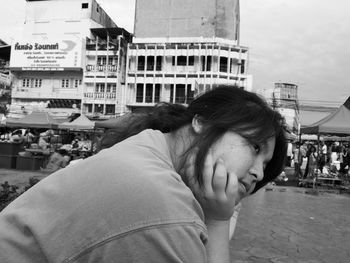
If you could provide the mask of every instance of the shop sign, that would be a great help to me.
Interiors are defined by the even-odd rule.
[[[28,70],[28,68],[35,70],[62,70],[62,68],[81,68],[81,54],[82,48],[81,41],[75,38],[70,39],[66,37],[63,39],[36,39],[15,41],[12,45],[11,50],[10,68],[20,68],[23,70]]]

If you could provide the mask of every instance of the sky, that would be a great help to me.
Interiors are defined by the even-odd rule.
[[[350,71],[350,0],[240,0],[241,19],[240,34],[240,45],[244,46],[249,48],[249,57],[248,74],[253,75],[253,89],[268,96],[273,91],[274,83],[279,82],[292,83],[298,85],[298,96],[301,104],[324,106],[340,106],[350,95],[350,83],[349,79]],[[20,32],[24,21],[25,0],[0,0],[0,38],[11,43]],[[118,26],[133,32],[134,8],[135,0],[97,0]]]

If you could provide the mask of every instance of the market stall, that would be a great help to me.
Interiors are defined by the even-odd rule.
[[[350,130],[350,96],[336,111],[332,113],[315,123],[307,126],[301,127],[300,134],[313,134],[317,136],[317,143],[319,151],[317,155],[318,161],[317,159],[317,164],[321,155],[320,148],[320,139],[322,134],[324,142],[327,138],[331,138],[335,140],[344,142],[349,140]],[[316,176],[314,186],[318,185],[319,181],[327,181],[327,178],[332,176],[337,179],[339,173],[335,173],[323,174],[321,170],[321,174],[316,173]],[[332,180],[334,181],[334,182],[338,180]]]
[[[90,120],[84,115],[81,114],[79,117],[71,122],[65,122],[59,125],[59,129],[63,130],[67,130],[72,133],[77,132],[86,134],[90,136],[83,136],[84,138],[80,138],[76,140],[77,147],[74,147],[74,142],[70,145],[62,145],[72,155],[73,159],[82,157],[87,155],[87,153],[91,154],[93,149],[92,148],[92,142],[95,136],[95,122]],[[86,137],[91,137],[87,139]]]
[[[18,144],[8,142],[7,148],[14,148],[9,150],[10,154],[5,156],[6,158],[11,160],[11,168],[15,168],[21,170],[39,170],[43,166],[44,166],[51,151],[55,149],[44,149],[40,148],[37,144],[30,145],[24,148],[22,143],[20,149]],[[6,127],[15,128],[24,128],[33,129],[46,130],[44,133],[46,137],[50,137],[54,138],[52,129],[57,129],[59,122],[50,116],[49,113],[42,111],[34,111],[23,118],[18,119],[12,118],[7,118],[5,125]],[[3,155],[2,158],[5,158]]]

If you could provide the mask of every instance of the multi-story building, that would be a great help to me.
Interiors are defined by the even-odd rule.
[[[117,116],[138,107],[152,106],[159,101],[189,103],[195,95],[220,84],[234,85],[251,90],[250,77],[247,73],[248,49],[239,45],[239,0],[176,0],[136,0],[135,37],[131,44],[131,35],[123,29],[117,27],[95,0],[28,0],[24,28],[24,35],[12,44],[10,67],[13,73],[11,114],[19,114],[39,108],[43,108],[55,115],[68,115],[74,112],[79,112],[91,116]]]
[[[298,86],[294,84],[288,83],[275,83],[274,90],[272,94],[272,106],[278,110],[285,118],[289,131],[297,133],[299,124],[300,123],[299,118],[299,109],[298,90]]]
[[[27,0],[26,13],[23,34],[12,44],[10,67],[13,74],[11,114],[19,114],[39,108],[44,108],[53,114],[60,115],[68,115],[75,111],[92,115],[115,115],[119,108],[123,108],[119,104],[118,93],[125,80],[126,42],[130,40],[130,34],[117,26],[95,0],[61,0],[51,1]]]
[[[11,48],[10,45],[8,45],[3,41],[0,38],[0,96],[10,87],[11,83],[11,77],[9,69],[10,52]]]
[[[226,84],[235,85],[250,90],[250,78],[247,74],[248,49],[239,45],[240,12],[239,7],[239,0],[179,0],[175,1],[169,0],[136,0],[133,44],[129,43],[126,88],[124,102],[125,106],[129,109],[152,106],[159,101],[182,103],[189,103],[195,94],[210,89],[219,84]]]
[[[84,87],[82,102],[82,112],[88,116],[115,116],[124,113],[124,107],[122,104],[122,99],[125,82],[127,45],[131,40],[131,36],[128,32],[121,28],[113,27],[115,28],[101,28],[91,29],[91,38],[88,38],[86,45],[86,66],[83,79]]]

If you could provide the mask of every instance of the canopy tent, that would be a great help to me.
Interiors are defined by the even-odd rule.
[[[93,130],[95,127],[95,123],[94,121],[90,121],[85,115],[81,114],[78,118],[71,122],[65,122],[61,123],[58,127],[61,129],[78,130]]]
[[[324,141],[350,141],[350,136],[340,136],[330,135],[332,136],[323,135],[319,137],[318,136],[317,134],[301,134],[301,140],[306,141],[315,141],[319,140]]]
[[[308,126],[301,127],[301,133],[308,134],[327,134],[342,135],[346,135],[350,134],[350,96],[344,104],[339,107],[336,111],[332,113],[315,123]]]
[[[28,128],[43,128],[54,129],[58,127],[59,122],[51,117],[48,112],[40,111],[33,111],[33,112],[27,115],[23,118],[18,119],[8,118],[6,120],[6,125],[7,127]]]

